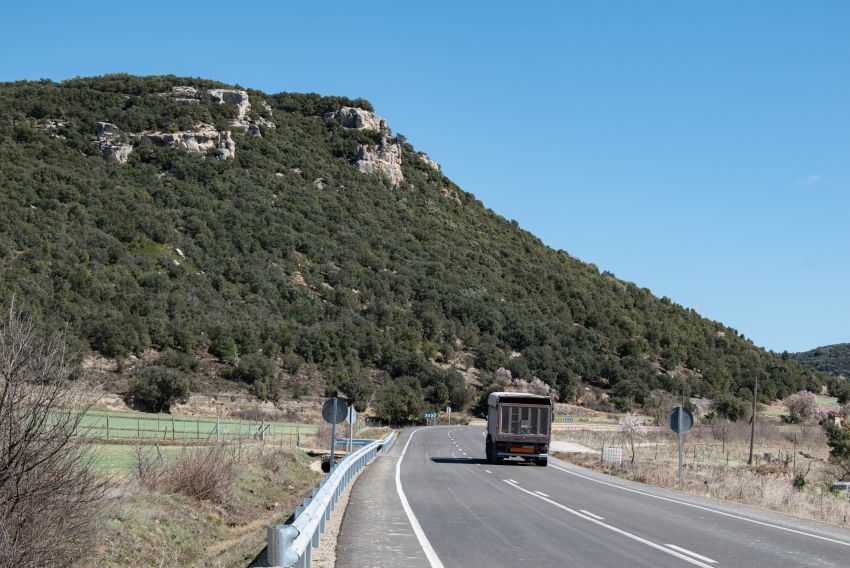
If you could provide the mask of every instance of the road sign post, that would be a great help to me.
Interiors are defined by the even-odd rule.
[[[336,441],[336,425],[344,421],[348,411],[348,405],[346,401],[337,397],[332,397],[323,404],[322,413],[324,420],[332,425],[332,436],[330,452],[329,471],[333,470],[334,464]]]
[[[672,431],[678,433],[678,448],[679,452],[678,459],[678,481],[681,486],[683,479],[684,451],[684,434],[692,428],[694,424],[693,414],[687,408],[681,407],[676,407],[669,412],[668,417],[668,424]]]
[[[451,406],[447,406],[446,411],[448,415],[448,426],[451,426],[451,413],[452,409]]]

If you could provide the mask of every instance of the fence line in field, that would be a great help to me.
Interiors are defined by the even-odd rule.
[[[75,434],[84,438],[98,440],[153,440],[208,441],[258,440],[293,447],[300,445],[301,434],[313,434],[315,427],[300,424],[288,425],[273,422],[245,420],[229,420],[192,418],[124,416],[107,414],[101,415],[86,415],[81,418],[76,430]]]

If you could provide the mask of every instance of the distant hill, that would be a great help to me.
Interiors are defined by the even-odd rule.
[[[844,343],[825,346],[816,348],[809,351],[794,354],[794,358],[807,367],[821,371],[844,375],[850,378],[850,343]]]
[[[619,408],[642,402],[652,389],[679,390],[685,377],[694,397],[747,391],[757,375],[765,398],[781,397],[804,388],[816,389],[825,378],[790,358],[761,350],[740,333],[556,249],[494,212],[442,174],[437,163],[390,129],[365,100],[292,93],[269,94],[200,78],[114,76],[0,84],[0,298],[15,294],[48,322],[66,327],[73,338],[110,357],[170,348],[192,354],[209,352],[227,360],[255,352],[285,367],[309,362],[332,384],[376,369],[418,391],[433,405],[464,403],[466,389],[456,364],[472,365],[483,378],[504,365],[518,378],[540,377],[569,401],[585,385],[605,389]]]

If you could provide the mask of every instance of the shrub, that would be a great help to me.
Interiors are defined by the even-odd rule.
[[[727,393],[723,393],[715,398],[712,404],[712,409],[716,416],[733,421],[746,420],[751,413],[751,405],[746,401]]]
[[[223,361],[235,361],[238,355],[237,345],[233,337],[229,335],[220,334],[214,336],[209,347],[209,351],[218,358]]]
[[[187,402],[191,389],[191,381],[174,369],[158,365],[153,365],[140,368],[130,380],[128,395],[128,402],[132,407],[151,412],[169,412],[172,404]]]
[[[253,353],[241,357],[235,369],[231,374],[231,379],[245,382],[251,384],[266,380],[276,375],[276,368],[273,362],[264,355],[257,353]]]
[[[171,349],[166,349],[156,358],[156,364],[162,366],[180,370],[187,373],[198,369],[198,361],[191,355]]]
[[[233,456],[225,445],[212,445],[202,448],[192,448],[184,450],[174,462],[164,465],[160,463],[147,468],[147,473],[139,480],[149,489],[184,495],[196,499],[210,502],[217,505],[226,505],[230,502],[235,476]]]
[[[380,417],[397,424],[419,420],[424,409],[422,390],[417,381],[411,378],[405,378],[386,382],[378,391],[376,395],[377,407],[377,413]]]

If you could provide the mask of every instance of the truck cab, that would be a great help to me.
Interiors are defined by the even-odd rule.
[[[547,466],[552,421],[554,417],[553,398],[527,393],[505,392],[494,392],[488,396],[488,406],[486,449],[487,462],[491,464],[501,462],[504,458],[518,457],[542,466]]]

